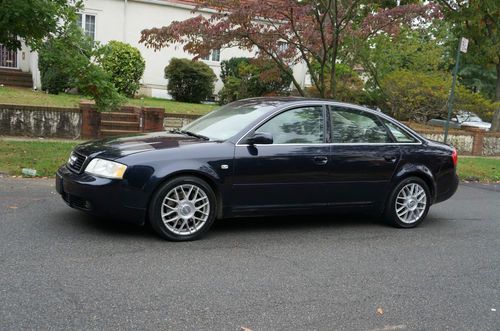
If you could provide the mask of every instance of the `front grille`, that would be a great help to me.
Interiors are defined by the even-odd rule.
[[[68,162],[68,168],[78,173],[81,172],[83,166],[86,160],[86,157],[78,153],[73,151]]]

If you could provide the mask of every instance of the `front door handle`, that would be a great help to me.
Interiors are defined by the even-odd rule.
[[[313,162],[318,165],[324,165],[328,163],[328,157],[326,156],[314,156],[313,158]]]
[[[384,159],[388,162],[394,163],[397,159],[397,156],[393,155],[384,155]]]

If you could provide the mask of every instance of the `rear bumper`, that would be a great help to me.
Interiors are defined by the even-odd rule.
[[[56,189],[63,199],[70,207],[96,215],[114,218],[137,224],[144,224],[146,215],[147,203],[147,198],[144,192],[138,189],[128,186],[126,181],[103,178],[90,175],[85,173],[77,174],[71,171],[65,166],[61,166],[56,173]]]
[[[434,203],[438,203],[446,200],[453,196],[456,192],[459,184],[459,179],[455,172],[452,178],[449,182],[447,186],[447,189],[440,193],[436,195],[436,198]]]

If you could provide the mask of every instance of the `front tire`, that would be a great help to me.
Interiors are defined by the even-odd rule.
[[[187,241],[199,239],[206,233],[214,222],[217,209],[217,200],[215,194],[210,186],[204,181],[196,177],[186,176],[175,178],[167,182],[160,187],[153,196],[149,209],[149,218],[152,227],[162,238],[173,241]]]
[[[402,228],[412,228],[418,226],[425,218],[428,212],[430,205],[430,191],[426,183],[421,179],[417,177],[409,177],[402,180],[394,189],[387,203],[385,214],[385,218],[388,223],[394,226]]]

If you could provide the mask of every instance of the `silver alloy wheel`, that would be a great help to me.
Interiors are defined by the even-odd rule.
[[[399,192],[396,199],[395,208],[397,216],[403,223],[410,224],[415,222],[419,220],[424,213],[426,208],[427,202],[427,195],[423,187],[416,183],[409,183],[402,188]]]
[[[205,223],[208,219],[210,212],[210,202],[207,195],[204,190],[195,185],[189,184],[182,184],[175,187],[168,192],[163,200],[161,210],[161,216],[164,223],[168,230],[178,235],[190,235],[196,233]]]

